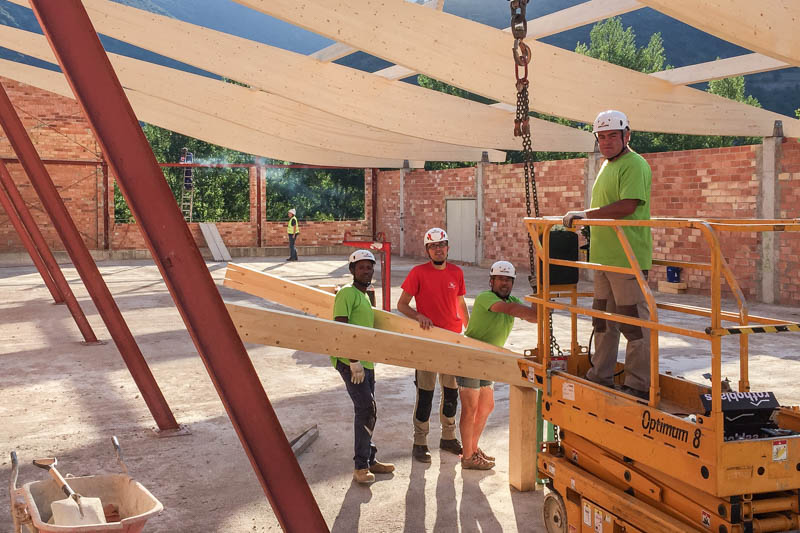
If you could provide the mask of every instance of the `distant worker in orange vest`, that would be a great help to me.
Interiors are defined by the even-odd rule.
[[[295,245],[296,240],[299,233],[299,226],[296,216],[296,210],[292,208],[288,210],[289,220],[287,230],[288,235],[290,256],[285,261],[298,261],[297,251]]]
[[[593,131],[601,153],[605,158],[593,186],[590,209],[565,213],[562,224],[570,228],[574,220],[595,219],[650,220],[652,170],[644,158],[629,148],[631,132],[626,115],[620,111],[610,110],[599,113],[593,124]],[[596,349],[591,361],[593,366],[585,376],[591,381],[610,387],[614,386],[613,377],[618,354],[620,332],[626,337],[625,378],[620,390],[628,394],[644,399],[649,398],[650,378],[650,329],[593,317]],[[630,274],[607,271],[595,271],[593,309],[617,314],[648,321],[650,317],[648,305],[636,278]],[[607,226],[591,226],[589,258],[592,262],[610,266],[630,268],[630,264],[614,228]],[[652,241],[651,228],[647,226],[624,226],[623,230],[646,280],[652,262]]]

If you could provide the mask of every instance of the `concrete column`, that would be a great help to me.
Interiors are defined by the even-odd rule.
[[[405,178],[410,169],[408,160],[406,160],[403,167],[400,171],[399,196],[399,208],[400,230],[399,254],[401,258],[405,256],[404,250],[405,236],[405,208],[404,185]]]
[[[488,164],[488,154],[484,151],[482,159],[476,166],[475,176],[476,186],[476,240],[475,261],[477,266],[484,266],[484,231],[483,231],[485,219],[484,202],[485,178],[485,171]]]
[[[757,209],[757,217],[764,219],[780,219],[779,192],[779,184],[778,175],[780,171],[781,145],[783,138],[782,126],[777,120],[772,137],[764,137],[760,155],[757,159],[757,168],[760,188]],[[760,251],[761,273],[760,288],[760,300],[765,303],[773,303],[777,300],[778,288],[776,272],[779,255],[779,234],[774,232],[762,232],[761,236]]]

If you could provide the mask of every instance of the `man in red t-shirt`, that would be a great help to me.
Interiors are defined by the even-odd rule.
[[[464,297],[466,292],[462,270],[458,266],[447,263],[448,239],[446,232],[440,228],[432,228],[425,233],[424,244],[430,261],[413,268],[401,286],[402,292],[397,307],[401,313],[419,322],[421,328],[426,329],[436,326],[459,333],[467,326],[469,319],[468,309]],[[412,456],[420,462],[431,463],[431,457],[427,444],[429,420],[435,388],[437,373],[417,370],[415,380],[417,395],[413,419],[414,425],[414,442]],[[462,453],[462,447],[456,436],[456,414],[458,402],[458,388],[455,376],[439,374],[442,397],[440,404],[440,419],[442,427],[440,448],[458,455]],[[413,297],[415,301],[416,310],[409,305]]]

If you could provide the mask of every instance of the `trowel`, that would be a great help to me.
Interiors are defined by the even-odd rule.
[[[72,489],[56,468],[57,458],[35,459],[32,464],[48,471],[68,498],[62,500],[52,501],[51,509],[54,525],[69,526],[106,524],[106,520],[101,500],[93,497],[83,497]]]

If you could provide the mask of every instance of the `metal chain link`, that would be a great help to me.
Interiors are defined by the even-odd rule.
[[[535,163],[536,155],[532,148],[529,113],[529,95],[528,66],[531,60],[531,48],[523,42],[527,32],[526,7],[530,0],[510,0],[511,18],[511,30],[514,40],[513,54],[515,63],[515,69],[517,96],[516,115],[514,123],[514,135],[522,138],[523,151],[522,149],[525,181],[526,209],[527,216],[531,217],[531,196],[533,196],[533,204],[535,217],[540,217],[538,197],[535,175]],[[530,271],[529,282],[532,289],[536,291],[536,269],[534,249],[531,237],[528,233],[528,245],[530,265]],[[555,338],[553,331],[552,312],[550,310],[550,344],[551,352],[563,357],[563,352]]]

